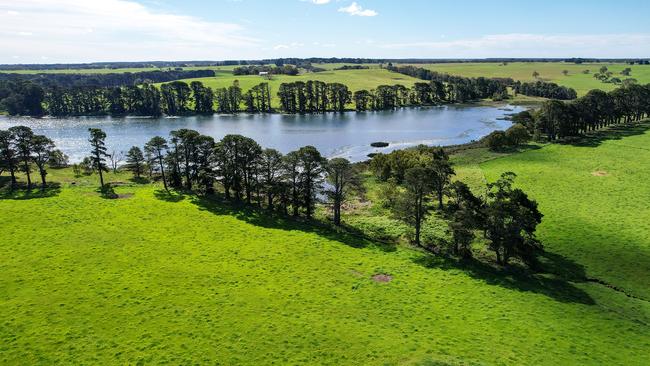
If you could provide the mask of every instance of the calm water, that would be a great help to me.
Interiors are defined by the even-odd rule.
[[[128,117],[124,118],[100,117],[50,118],[42,119],[0,116],[0,130],[21,124],[31,127],[36,133],[45,135],[53,139],[58,147],[70,156],[72,162],[79,161],[90,152],[87,140],[89,127],[100,127],[107,133],[107,145],[109,150],[126,151],[133,145],[142,146],[152,137],[158,135],[167,138],[170,131],[182,128],[194,129],[217,140],[227,134],[241,134],[252,138],[265,147],[275,148],[284,153],[306,145],[313,145],[328,157],[345,157],[353,161],[364,160],[370,152],[385,152],[418,144],[437,145],[448,145],[464,143],[481,138],[494,130],[508,128],[511,123],[500,119],[507,114],[522,111],[522,107],[509,107],[501,109],[493,107],[479,107],[441,106],[441,107],[406,109],[395,111],[314,115],[227,115],[149,118]],[[388,148],[371,148],[370,142],[385,141],[391,143]]]

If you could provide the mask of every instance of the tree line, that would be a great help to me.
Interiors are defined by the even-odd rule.
[[[457,102],[461,103],[486,98],[503,99],[507,98],[507,87],[513,84],[515,80],[508,78],[469,78],[451,75],[413,66],[395,66],[390,64],[385,68],[390,71],[429,81],[436,86],[435,88],[445,91],[441,95],[441,99],[448,102]]]
[[[143,147],[133,146],[126,155],[126,163],[123,168],[132,172],[136,179],[146,175],[161,181],[165,190],[176,189],[192,190],[204,194],[214,194],[216,184],[220,184],[226,200],[245,203],[294,216],[313,217],[316,204],[321,197],[327,197],[333,213],[332,221],[337,225],[341,224],[341,206],[350,194],[360,188],[358,169],[347,160],[342,158],[325,159],[314,146],[306,146],[286,154],[270,148],[264,149],[253,139],[239,135],[227,135],[218,141],[188,128],[172,131],[167,138],[160,136],[153,137]],[[91,146],[90,153],[86,161],[91,171],[99,174],[101,188],[105,188],[103,173],[109,170],[107,149],[105,144],[106,134],[100,129],[91,128],[89,141]]]
[[[608,92],[597,90],[592,90],[582,97],[570,102],[554,100],[544,102],[539,110],[535,112],[523,112],[513,117],[513,121],[524,124],[534,136],[545,135],[550,141],[579,136],[585,133],[609,126],[618,124],[636,122],[650,116],[650,84],[646,85],[631,84]]]
[[[233,73],[235,75],[257,75],[261,72],[266,72],[270,74],[277,75],[288,75],[293,76],[298,75],[299,71],[297,67],[290,65],[277,66],[263,65],[253,65],[249,66],[243,66],[234,68]]]
[[[182,79],[193,78],[214,77],[216,73],[212,70],[155,70],[149,71],[97,74],[89,73],[46,73],[30,74],[0,73],[0,82],[9,81],[17,82],[22,81],[30,81],[42,87],[47,88],[56,86],[64,88],[77,87],[107,87],[130,86],[146,83],[159,83]]]
[[[357,111],[389,110],[409,106],[427,106],[455,101],[448,93],[453,89],[437,81],[416,83],[410,88],[403,85],[381,85],[372,90],[360,90],[352,93],[346,85],[339,83],[327,83],[320,81],[300,81],[280,84],[278,92],[279,108],[272,106],[272,90],[267,82],[261,83],[244,92],[236,79],[231,86],[213,89],[196,80],[188,84],[180,80],[162,84],[159,88],[147,83],[136,86],[100,87],[77,87],[63,88],[57,86],[45,89],[31,82],[23,81],[0,84],[0,106],[11,115],[54,116],[111,115],[136,115],[149,116],[222,113],[229,114],[242,112],[255,113],[269,113],[277,111],[292,114],[304,114],[347,111],[352,106]]]

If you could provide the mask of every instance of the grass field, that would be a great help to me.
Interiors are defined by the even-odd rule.
[[[468,77],[509,77],[516,80],[527,81],[535,80],[532,75],[534,71],[538,71],[540,80],[549,81],[575,89],[581,96],[593,89],[599,89],[607,91],[615,89],[617,85],[609,83],[603,83],[599,80],[593,78],[593,74],[599,70],[603,65],[615,74],[613,76],[622,79],[629,78],[619,74],[626,67],[633,69],[629,77],[637,79],[639,83],[650,83],[650,65],[636,65],[601,63],[584,64],[540,62],[535,63],[513,62],[506,65],[499,63],[450,63],[413,65],[440,72]],[[570,71],[567,76],[563,75],[562,70]],[[590,70],[590,74],[582,74],[583,70]]]
[[[42,197],[6,195],[0,201],[3,223],[0,240],[0,364],[259,364],[410,365],[590,365],[609,364],[648,365],[650,336],[648,208],[643,197],[648,197],[646,157],[650,134],[639,128],[619,140],[592,141],[588,146],[549,145],[516,154],[493,154],[477,149],[456,157],[458,174],[476,186],[508,169],[519,173],[518,184],[539,201],[545,217],[539,233],[550,253],[547,258],[558,266],[558,275],[543,274],[532,277],[500,273],[479,265],[463,265],[402,246],[382,246],[350,236],[225,205],[212,200],[161,192],[157,185],[131,183],[125,174],[109,175],[108,180],[123,182],[115,189],[123,198],[106,201],[96,191],[96,177],[74,177],[70,170],[52,170],[49,178],[63,184]],[[582,272],[618,286],[645,300],[635,299],[601,285],[581,280]],[[374,274],[389,274],[393,280],[384,284],[371,279]]]

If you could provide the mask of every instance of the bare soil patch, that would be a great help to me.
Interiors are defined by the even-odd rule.
[[[375,282],[386,283],[390,282],[394,278],[390,275],[386,274],[376,274],[372,276],[372,278]]]
[[[609,176],[609,173],[605,171],[599,170],[600,171],[595,171],[591,173],[594,176],[602,177],[607,176]]]

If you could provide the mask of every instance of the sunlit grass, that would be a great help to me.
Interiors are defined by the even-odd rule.
[[[295,364],[370,365],[434,363],[443,364],[532,364],[536,365],[601,364],[643,365],[648,363],[650,305],[597,284],[567,281],[552,275],[523,276],[498,272],[487,266],[457,263],[401,246],[392,248],[302,223],[182,193],[165,194],[157,184],[134,184],[125,173],[106,175],[124,198],[111,200],[99,197],[96,175],[76,177],[70,169],[52,170],[49,179],[61,183],[60,189],[43,198],[21,199],[6,194],[0,201],[3,223],[0,238],[0,364]],[[583,263],[589,275],[598,276],[647,298],[648,218],[644,198],[648,196],[646,150],[629,146],[645,147],[650,135],[642,134],[592,147],[550,146],[481,163],[489,180],[505,169],[519,172],[519,183],[539,201],[546,216],[539,233],[550,252],[567,256],[554,261],[577,275]],[[459,176],[468,177],[464,167],[477,167],[486,151],[456,159]],[[399,225],[387,215],[364,221],[372,227]],[[371,278],[376,274],[389,274],[393,281],[381,284]],[[597,169],[611,174],[599,178],[590,174]],[[7,183],[7,174],[0,176],[0,183]]]

